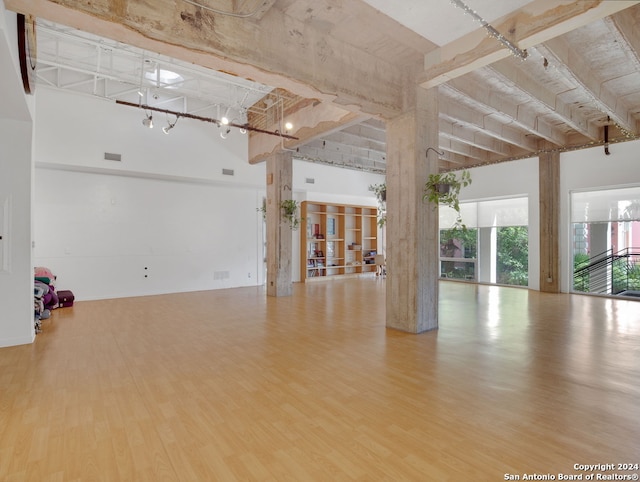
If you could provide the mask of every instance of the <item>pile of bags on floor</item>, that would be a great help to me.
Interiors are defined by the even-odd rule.
[[[56,291],[56,277],[47,267],[36,267],[34,271],[34,315],[36,332],[39,332],[41,327],[41,320],[48,319],[51,315],[51,310],[61,307],[69,306],[73,306],[74,296],[70,291]]]

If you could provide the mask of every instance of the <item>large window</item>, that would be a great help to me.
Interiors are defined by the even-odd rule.
[[[522,197],[477,202],[461,203],[461,213],[463,222],[467,227],[467,231],[453,230],[449,228],[454,223],[456,214],[452,209],[440,206],[440,261],[442,277],[512,285],[528,286],[528,198]]]
[[[633,187],[583,192],[575,192],[571,194],[571,214],[573,241],[573,287],[574,291],[619,295],[640,291],[640,187]]]

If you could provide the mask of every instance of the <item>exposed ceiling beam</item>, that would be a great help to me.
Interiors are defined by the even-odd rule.
[[[135,0],[120,0],[116,2],[88,2],[73,0],[5,0],[6,9],[27,13],[145,49],[270,85],[280,87],[303,97],[334,103],[348,110],[386,117],[394,117],[401,112],[404,72],[362,48],[336,39],[315,23],[289,16],[275,6],[259,21],[217,15],[184,2],[177,3],[173,0],[161,0],[157,2],[142,2]],[[364,9],[372,15],[377,11],[362,2],[345,2],[336,7],[355,17]],[[376,81],[367,84],[367,89],[362,89],[362,79],[367,78],[372,71],[376,71]],[[176,43],[175,32],[180,32],[180,43]]]
[[[439,134],[449,139],[465,143],[469,145],[489,152],[507,157],[514,155],[513,150],[509,145],[492,137],[485,133],[477,130],[466,127],[460,123],[454,122],[441,118],[439,122]]]
[[[324,136],[365,120],[367,116],[344,110],[332,104],[309,101],[305,99],[300,99],[299,104],[287,110],[285,119],[279,118],[272,123],[266,125],[266,130],[283,132],[281,124],[286,119],[294,125],[292,133],[298,140],[286,140],[264,134],[250,134],[249,139],[249,162],[253,164],[264,160],[269,156],[281,149],[295,149],[302,145]]]
[[[628,1],[618,1],[596,0],[590,1],[570,0],[534,0],[520,10],[493,23],[493,27],[521,49],[525,49],[541,43],[594,21],[616,13],[629,7],[638,4],[640,0]],[[424,71],[421,78],[421,85],[425,88],[431,88],[507,57],[512,53],[495,38],[489,37],[483,27],[459,39],[429,53],[425,56]]]
[[[629,114],[622,104],[616,105],[611,105],[608,99],[616,99],[615,95],[608,91],[607,87],[602,84],[591,69],[588,61],[571,49],[565,38],[557,38],[535,48],[539,54],[548,59],[550,65],[574,85],[581,90],[586,97],[590,99],[591,106],[601,112],[603,117],[607,116],[619,126],[633,134],[638,133],[638,126],[635,120],[630,121]]]
[[[496,117],[491,115],[485,115],[472,109],[467,106],[456,104],[449,99],[445,98],[441,98],[439,104],[440,114],[440,118],[463,125],[468,128],[477,130],[482,132],[489,136],[527,151],[534,151],[538,149],[538,144],[536,139],[532,135],[527,136],[521,131],[510,125],[506,125]]]
[[[623,50],[631,65],[632,66],[630,70],[636,73],[640,72],[640,34],[634,24],[634,17],[630,15],[617,14],[604,20],[611,33],[615,40],[615,43]],[[638,124],[633,116],[632,112],[628,110],[627,117],[629,125],[633,126]]]
[[[251,18],[255,20],[260,20],[271,8],[274,4],[276,0],[235,0],[236,5],[234,10],[239,13],[251,14]]]
[[[468,158],[477,160],[481,163],[490,161],[491,159],[487,151],[485,151],[470,145],[447,137],[447,136],[440,134],[439,137],[439,149],[448,152],[454,153]]]
[[[486,86],[474,81],[468,77],[456,79],[448,83],[446,87],[454,92],[462,102],[475,106],[479,110],[496,116],[505,119],[505,123],[512,123],[532,134],[556,145],[564,145],[567,141],[566,136],[535,113],[531,107],[525,104],[518,104],[508,97],[490,90]]]
[[[346,129],[329,135],[324,135],[323,138],[338,143],[346,144],[362,149],[384,153],[386,152],[386,142],[382,142],[369,139],[368,138],[352,134]]]
[[[360,124],[350,126],[343,130],[348,134],[362,138],[372,142],[381,143],[386,145],[386,131],[373,127],[366,123],[362,123]]]
[[[599,129],[597,125],[590,123],[554,93],[548,89],[541,83],[535,80],[524,72],[508,59],[506,59],[486,68],[490,70],[492,76],[499,78],[503,83],[507,84],[513,89],[517,89],[529,96],[533,102],[537,102],[547,110],[551,116],[557,117],[560,121],[567,125],[572,129],[591,140],[595,140],[599,138]]]

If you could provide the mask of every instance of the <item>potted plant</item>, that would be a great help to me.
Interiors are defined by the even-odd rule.
[[[378,201],[378,226],[383,227],[386,222],[386,183],[381,184],[375,184],[369,186],[369,190],[374,192]]]
[[[267,219],[266,218],[267,209],[266,206],[266,198],[263,198],[262,202],[262,206],[258,208],[256,208],[257,211],[262,213],[263,220]]]
[[[280,207],[282,211],[282,215],[285,220],[287,220],[290,226],[295,231],[299,226],[302,220],[298,216],[298,211],[299,203],[296,201],[291,199],[289,200],[284,200],[280,203]]]
[[[452,229],[461,229],[466,232],[466,227],[462,222],[460,210],[459,199],[460,190],[464,187],[470,185],[472,181],[470,174],[467,170],[462,170],[459,177],[455,172],[451,171],[446,173],[430,174],[424,188],[423,201],[426,200],[437,205],[442,204],[450,207],[456,211],[457,215],[456,221]]]

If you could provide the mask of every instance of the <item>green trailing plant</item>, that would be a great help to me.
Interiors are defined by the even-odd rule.
[[[262,205],[261,207],[255,209],[257,210],[257,211],[262,213],[263,220],[266,219],[266,211],[267,213],[266,204],[266,198],[263,198]]]
[[[379,227],[383,227],[386,222],[386,182],[381,184],[377,184],[369,185],[369,190],[373,192],[376,196],[378,203],[378,222]]]
[[[464,187],[470,185],[472,181],[469,171],[463,169],[459,176],[455,172],[451,171],[446,173],[430,174],[427,182],[424,187],[423,199],[436,205],[445,205],[450,207],[456,211],[457,215],[456,221],[451,229],[461,229],[466,232],[466,226],[462,221],[460,210],[459,199],[460,190]]]
[[[291,229],[296,230],[301,225],[302,219],[298,215],[299,202],[291,199],[281,201],[280,206],[282,212],[282,216],[290,225]]]

